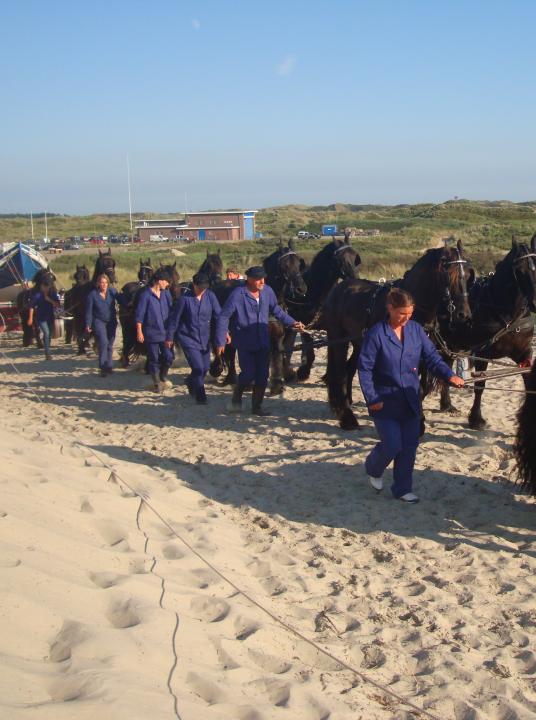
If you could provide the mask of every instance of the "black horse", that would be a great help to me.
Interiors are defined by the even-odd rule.
[[[209,279],[211,289],[212,289],[223,281],[223,262],[221,256],[220,249],[218,249],[217,253],[207,254],[206,258],[201,265],[198,272],[207,275]]]
[[[64,307],[67,314],[73,317],[65,321],[65,342],[71,345],[73,337],[77,340],[79,355],[84,354],[87,350],[88,343],[85,334],[85,318],[79,313],[75,313],[78,304],[82,303],[84,308],[90,282],[90,277],[88,268],[84,265],[77,265],[73,278],[75,282],[71,289],[66,291],[64,299]]]
[[[348,238],[343,241],[336,238],[317,253],[303,275],[307,290],[304,298],[288,298],[287,303],[288,311],[294,318],[307,326],[314,325],[318,330],[322,326],[318,324],[323,304],[327,296],[339,280],[351,280],[359,277],[358,268],[361,263],[361,258],[358,252],[349,245]],[[301,334],[302,346],[302,353],[301,364],[297,371],[296,376],[299,381],[308,380],[315,357],[313,339],[310,333],[305,332]],[[292,348],[296,335],[295,330],[286,330],[285,348]],[[291,352],[287,358],[290,366]]]
[[[121,290],[123,301],[119,308],[119,319],[122,331],[122,339],[121,364],[125,369],[137,355],[135,351],[136,345],[136,336],[134,319],[134,315],[138,297],[141,290],[146,287],[154,272],[150,258],[144,260],[140,257],[139,261],[138,280],[129,282],[124,285]]]
[[[304,302],[307,289],[303,276],[306,266],[305,262],[295,251],[293,244],[291,240],[286,246],[281,242],[277,250],[267,257],[262,263],[267,274],[266,282],[274,291],[279,305],[287,311],[291,302]],[[285,345],[285,341],[288,337],[283,324],[274,318],[269,321],[269,330],[271,349],[270,395],[280,394],[283,390],[284,381],[291,381],[295,379],[295,372],[290,368],[289,363],[292,345]],[[290,339],[293,345],[295,333]]]
[[[387,284],[364,280],[345,281],[334,287],[324,303],[321,324],[328,332],[328,355],[327,380],[329,401],[343,429],[359,428],[359,424],[351,409],[352,399],[352,384],[363,336],[372,325],[385,317],[387,294],[392,285],[407,290],[415,299],[414,319],[429,329],[437,322],[438,315],[446,312],[452,323],[469,321],[471,314],[468,298],[468,289],[475,276],[464,254],[462,244],[459,240],[457,246],[428,250],[400,280]],[[349,344],[353,347],[352,355],[347,359]]]
[[[518,414],[518,425],[513,449],[516,462],[518,476],[524,489],[528,490],[531,495],[536,496],[536,361],[529,375],[525,376],[527,393]]]
[[[471,288],[469,297],[472,313],[472,321],[468,324],[447,325],[443,320],[439,325],[440,335],[435,339],[440,351],[445,349],[444,344],[450,350],[466,352],[483,359],[474,361],[475,372],[484,372],[488,365],[487,360],[509,358],[521,367],[530,367],[532,354],[531,349],[534,327],[532,313],[536,312],[536,234],[532,237],[530,246],[512,239],[512,247],[505,257],[497,264],[493,274],[477,280]],[[487,425],[481,413],[481,401],[485,386],[485,380],[475,383],[474,402],[469,415],[469,425],[472,429],[481,430]],[[443,385],[441,392],[441,410],[454,411],[448,386]],[[445,359],[449,360],[449,353],[443,352]]]
[[[21,319],[21,323],[23,330],[23,347],[28,347],[36,340],[37,347],[42,348],[41,334],[34,313],[34,321],[32,326],[28,326],[29,313],[35,293],[39,291],[41,284],[45,282],[52,286],[53,290],[56,291],[55,285],[56,277],[50,268],[42,268],[37,271],[32,280],[32,287],[24,289],[18,293],[16,300],[16,305]]]

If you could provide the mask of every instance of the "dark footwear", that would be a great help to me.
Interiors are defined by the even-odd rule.
[[[228,412],[235,413],[242,413],[242,398],[245,388],[245,387],[237,384],[234,388],[230,407]]]
[[[106,370],[106,371],[108,375],[112,375],[113,373],[114,372],[112,367],[108,367]]]
[[[107,372],[106,368],[101,368],[100,372],[100,376],[102,377],[106,377],[107,376]]]
[[[160,374],[159,375],[162,386],[164,389],[168,389],[172,387],[172,383],[168,379],[168,373],[169,369],[170,368],[166,367],[160,370]]]
[[[252,396],[252,408],[251,410],[252,414],[259,416],[269,416],[272,414],[261,406],[263,402],[266,388],[259,386],[254,386]]]
[[[191,384],[190,378],[188,378],[185,380],[185,384],[188,390],[189,395],[193,397],[194,395],[195,397],[195,392]]]

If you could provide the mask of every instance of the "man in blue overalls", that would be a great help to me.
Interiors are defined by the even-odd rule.
[[[158,269],[152,277],[147,288],[142,290],[137,301],[135,312],[136,334],[138,343],[145,343],[147,354],[147,368],[153,382],[152,391],[157,392],[171,384],[167,381],[167,375],[173,361],[173,347],[168,347],[165,343],[168,320],[172,304],[172,299],[168,289],[171,278],[165,269]]]
[[[203,405],[207,403],[204,379],[210,364],[210,342],[213,323],[217,321],[221,311],[220,305],[215,295],[209,288],[209,277],[203,273],[197,273],[193,278],[193,288],[185,291],[178,300],[174,307],[168,323],[166,345],[171,348],[174,340],[178,340],[192,371],[186,381],[189,393],[195,397],[197,403]]]
[[[241,371],[233,394],[231,412],[240,412],[242,408],[242,397],[245,387],[253,381],[252,414],[265,415],[269,414],[262,406],[269,374],[270,352],[270,344],[268,326],[269,316],[272,315],[286,326],[299,331],[305,330],[303,324],[296,321],[279,306],[274,291],[265,282],[266,273],[262,266],[253,266],[246,271],[246,283],[233,291],[227,300],[217,323],[216,336],[216,343],[219,353],[223,352],[229,327],[234,344],[237,349]]]

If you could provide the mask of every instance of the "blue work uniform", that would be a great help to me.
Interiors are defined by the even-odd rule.
[[[419,438],[421,411],[419,387],[419,366],[422,360],[429,371],[447,382],[454,374],[451,369],[442,359],[422,327],[417,322],[410,320],[403,329],[403,343],[399,340],[386,319],[374,325],[366,334],[358,359],[359,380],[367,407],[382,402],[383,408],[377,411],[369,411],[381,440],[368,456],[365,463],[368,474],[379,479],[388,465],[394,459],[392,492],[396,499],[412,491],[412,475]]]
[[[109,285],[104,299],[97,288],[90,291],[86,299],[85,326],[92,328],[97,341],[99,360],[99,369],[104,370],[111,370],[113,349],[117,326],[116,305],[116,300],[120,302],[120,295],[116,289]]]
[[[35,311],[35,320],[42,333],[44,350],[47,357],[50,355],[50,340],[52,333],[52,328],[54,320],[54,305],[47,300],[43,292],[39,291],[33,295],[31,302],[31,306]],[[55,291],[50,291],[48,297],[53,301],[59,305],[61,300]]]
[[[146,287],[139,295],[135,311],[135,323],[141,323],[147,355],[147,369],[150,375],[155,375],[160,372],[162,377],[166,374],[173,361],[174,355],[173,350],[165,346],[167,326],[172,304],[172,298],[168,290],[161,290],[159,298],[150,287]]]
[[[241,371],[238,380],[239,385],[245,386],[252,382],[258,387],[265,388],[268,382],[270,354],[270,343],[268,326],[270,314],[287,327],[291,327],[296,321],[279,306],[274,291],[266,284],[260,292],[258,301],[254,298],[245,286],[237,287],[227,299],[217,324],[216,337],[216,346],[225,346],[227,330],[231,334],[234,345],[237,349]]]
[[[186,290],[177,301],[172,311],[167,328],[167,339],[177,341],[181,346],[191,371],[186,383],[191,393],[199,399],[205,398],[204,379],[210,364],[210,341],[213,324],[218,320],[221,312],[221,307],[215,295],[211,290],[206,289],[199,300],[192,290]]]

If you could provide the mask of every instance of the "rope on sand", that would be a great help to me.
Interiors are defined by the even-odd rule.
[[[139,491],[119,475],[117,471],[110,465],[91,447],[75,439],[74,444],[78,445],[88,451],[127,488],[153,513],[174,536],[179,540],[200,560],[239,594],[291,634],[308,644],[321,654],[329,658],[343,668],[351,672],[363,681],[395,699],[400,704],[409,708],[420,717],[427,718],[431,720],[440,720],[439,717],[419,707],[406,698],[337,657],[279,617],[238,586],[192,546],[160,513],[150,502],[145,494]]]
[[[195,556],[252,605],[256,607],[288,632],[312,647],[318,652],[352,673],[362,681],[391,697],[400,704],[408,708],[419,717],[426,718],[430,720],[441,720],[438,716],[416,705],[410,700],[392,690],[333,654],[308,637],[276,615],[271,611],[238,586],[192,546],[160,513],[150,502],[145,494],[138,490],[120,476],[117,471],[98,454],[92,447],[81,441],[73,440],[74,444],[88,451],[109,471],[116,481],[119,481],[140,499],[140,506],[137,513],[137,520],[143,503],[157,517],[170,532],[188,548]],[[171,688],[171,679],[178,662],[175,647],[176,634],[179,626],[178,613],[176,617],[172,640],[174,659],[167,681],[167,687],[174,700],[174,710],[176,717],[180,719],[178,712],[178,700]],[[17,373],[21,375],[16,366],[0,348],[0,354]],[[32,394],[41,402],[42,400],[26,381],[23,381]]]

